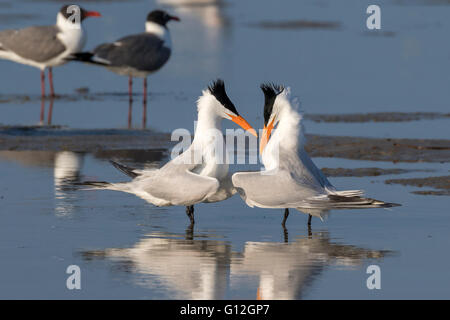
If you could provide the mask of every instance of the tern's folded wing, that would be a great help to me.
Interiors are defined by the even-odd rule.
[[[303,203],[306,199],[320,195],[320,191],[305,185],[305,186],[298,184],[292,177],[288,171],[282,170],[275,170],[271,171],[251,172],[243,172],[235,173],[232,177],[233,184],[237,189],[239,193],[249,206],[256,206],[266,208],[285,208],[286,204],[299,203]]]
[[[162,174],[155,174],[149,178],[139,182],[141,185],[141,189],[149,194],[153,197],[167,201],[168,204],[175,205],[190,205],[201,202],[210,195],[215,193],[219,187],[219,183],[217,179],[196,174],[188,170],[183,170],[170,173],[166,171]]]

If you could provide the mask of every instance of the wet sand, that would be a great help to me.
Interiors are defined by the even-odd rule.
[[[314,29],[326,29],[331,30],[340,28],[340,23],[332,21],[320,21],[298,20],[284,20],[282,21],[262,21],[257,23],[249,24],[249,26],[256,27],[264,29],[276,29],[291,30]]]
[[[418,178],[404,179],[392,179],[384,181],[387,184],[400,184],[406,186],[413,186],[422,188],[429,187],[433,188],[438,190],[423,190],[413,191],[412,193],[416,194],[425,195],[450,195],[450,176],[439,176],[435,177]]]
[[[430,120],[446,118],[450,118],[450,113],[424,112],[378,112],[380,113],[352,114],[305,114],[303,118],[316,122],[348,122],[353,123],[376,122],[402,122],[424,120]]]
[[[0,150],[51,150],[56,151],[65,150],[81,152],[93,152],[101,150],[111,150],[128,148],[133,149],[153,149],[170,148],[178,141],[170,141],[170,134],[157,132],[149,130],[101,129],[88,130],[66,129],[55,126],[46,127],[32,126],[23,126],[21,127],[0,127]],[[426,139],[390,139],[336,136],[307,135],[306,151],[313,157],[332,157],[361,160],[400,162],[422,162],[441,163],[450,161],[450,140]]]
[[[386,169],[373,167],[369,168],[357,168],[353,169],[349,168],[330,168],[324,167],[326,168],[320,168],[327,177],[356,177],[379,176],[384,175],[403,174],[413,172],[429,172],[432,170],[423,170],[401,169]]]

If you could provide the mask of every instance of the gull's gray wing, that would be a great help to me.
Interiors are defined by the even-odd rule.
[[[95,57],[108,61],[110,67],[127,67],[150,72],[155,71],[164,65],[170,57],[171,51],[170,49],[164,46],[164,42],[161,39],[154,35],[146,33],[142,33],[140,34],[132,35],[122,38],[115,42],[103,44],[95,48],[93,52]]]
[[[66,48],[62,42],[56,37],[60,30],[55,26],[35,26],[17,30],[7,30],[0,32],[0,50],[11,51],[24,58],[38,62],[45,62],[55,57],[64,52]]]

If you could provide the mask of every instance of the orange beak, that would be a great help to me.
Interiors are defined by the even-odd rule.
[[[257,137],[257,134],[255,130],[251,126],[243,117],[239,116],[234,116],[230,114],[227,113],[227,115],[231,117],[231,120],[237,124],[245,130],[249,132],[256,137]]]
[[[269,124],[266,128],[265,124],[264,127],[262,136],[260,140],[260,154],[262,154],[264,149],[266,146],[270,138],[271,133],[274,127],[274,118]]]

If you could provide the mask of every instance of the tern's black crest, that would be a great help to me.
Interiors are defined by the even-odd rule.
[[[151,11],[147,16],[147,22],[153,22],[163,26],[166,26],[167,22],[174,19],[174,18],[177,19],[178,18],[173,17],[166,12],[162,10],[153,10],[155,11]]]
[[[208,88],[211,94],[226,108],[238,116],[240,116],[239,115],[234,105],[229,98],[226,93],[225,88],[224,81],[220,79],[218,79],[209,86]]]
[[[261,84],[260,88],[263,92],[265,97],[264,112],[264,124],[267,126],[269,120],[272,113],[274,103],[277,96],[279,94],[284,91],[284,87],[280,85],[272,84]]]

